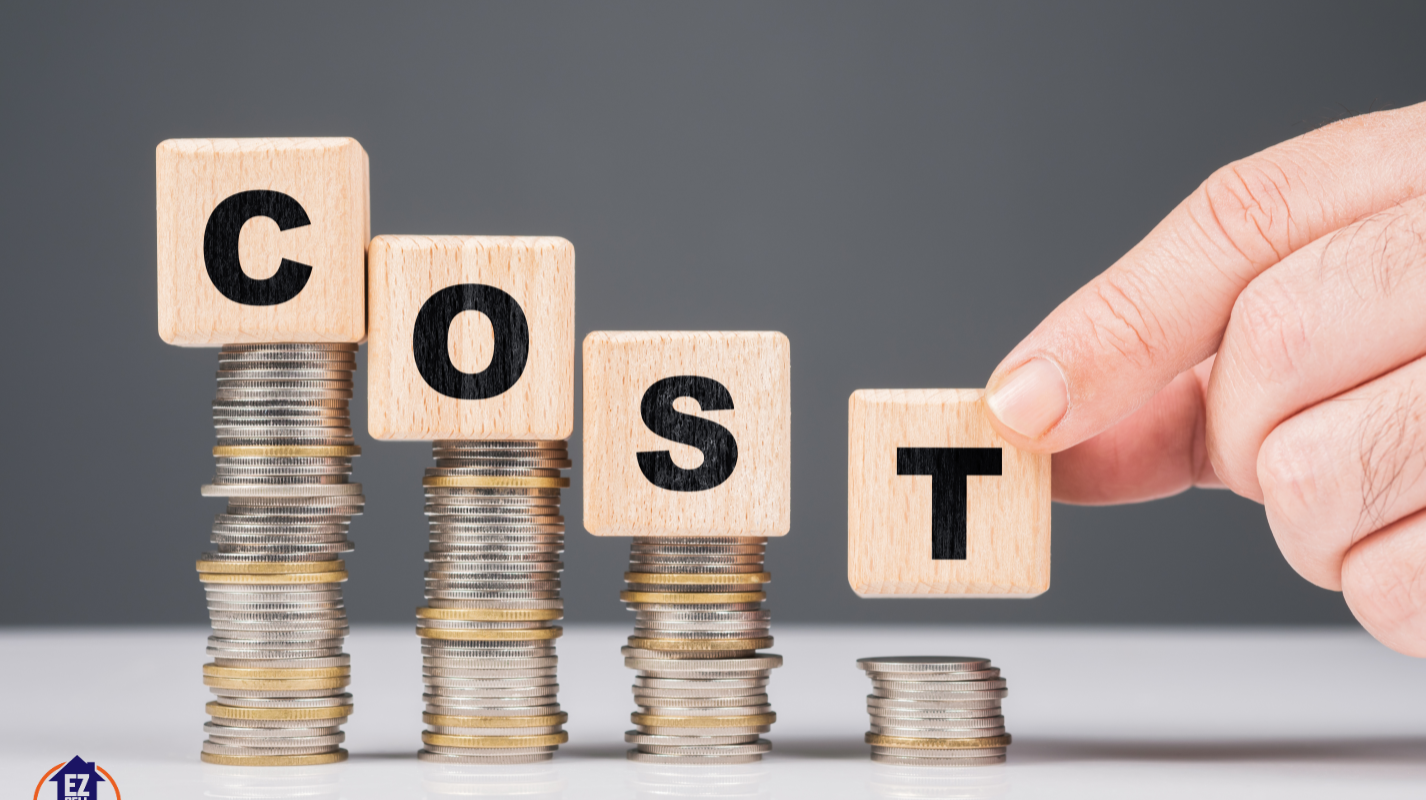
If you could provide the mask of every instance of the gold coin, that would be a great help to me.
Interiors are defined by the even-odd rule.
[[[313,679],[252,679],[205,676],[203,680],[204,685],[216,688],[254,690],[311,690],[340,688],[350,685],[350,676]]]
[[[561,477],[480,476],[430,476],[423,478],[423,487],[472,487],[503,488],[564,488],[570,486],[570,479]]]
[[[764,584],[770,582],[770,572],[731,574],[652,573],[625,572],[624,579],[627,583],[642,584],[721,585],[736,584]]]
[[[211,453],[216,457],[264,457],[268,458],[305,457],[334,457],[357,456],[361,454],[361,446],[283,445],[252,445],[248,446],[214,446]]]
[[[522,641],[552,639],[562,637],[562,628],[557,626],[547,628],[503,630],[442,629],[418,627],[417,632],[422,638],[465,641]]]
[[[721,593],[678,593],[620,591],[620,601],[632,603],[691,604],[719,604],[761,602],[766,600],[766,593],[761,591],[753,592]]]
[[[310,679],[331,678],[350,675],[350,666],[340,666],[321,668],[241,668],[220,666],[213,663],[203,664],[203,675],[224,678],[257,679]]]
[[[309,708],[251,708],[222,705],[216,702],[210,702],[205,705],[205,711],[211,716],[230,719],[269,720],[310,720],[329,719],[349,716],[353,711],[354,706],[350,705]]]
[[[568,732],[563,732],[541,735],[517,736],[471,736],[440,734],[427,732],[422,733],[422,742],[431,745],[454,747],[483,748],[505,748],[542,747],[566,743],[568,739]]]
[[[539,621],[559,619],[564,615],[561,609],[470,609],[462,608],[442,609],[422,607],[417,609],[417,618],[427,619],[467,621]]]
[[[881,746],[914,749],[946,750],[961,749],[975,749],[1007,746],[1011,744],[1011,734],[1004,734],[999,736],[972,738],[930,738],[891,736],[867,732],[864,740],[869,744]]]
[[[233,766],[305,766],[335,763],[347,760],[348,752],[342,748],[334,752],[308,755],[274,756],[238,756],[201,753],[201,760],[206,763]]]
[[[336,572],[289,574],[250,574],[228,573],[199,573],[200,581],[211,583],[246,584],[300,584],[341,582],[348,579],[348,573],[344,571]]]
[[[776,721],[776,713],[772,712],[761,714],[725,717],[707,716],[688,717],[684,716],[666,716],[636,713],[631,714],[631,721],[637,725],[661,727],[704,727],[711,728],[744,727],[770,725]]]
[[[630,636],[628,640],[629,647],[659,651],[726,651],[753,650],[771,647],[773,643],[773,637],[764,637],[741,639],[655,639]]]
[[[506,728],[547,727],[552,725],[563,724],[568,721],[568,712],[560,712],[555,714],[534,716],[458,716],[423,713],[423,723],[445,727],[472,728]]]
[[[250,574],[272,574],[317,573],[340,571],[345,569],[344,561],[339,559],[330,561],[312,562],[255,562],[241,563],[197,560],[197,570],[201,573]]]

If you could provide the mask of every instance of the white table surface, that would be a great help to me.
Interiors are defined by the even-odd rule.
[[[769,694],[780,719],[769,735],[775,752],[760,764],[714,768],[652,767],[625,761],[622,737],[632,710],[631,677],[618,652],[629,627],[570,627],[560,643],[561,702],[570,715],[571,742],[548,764],[495,768],[454,768],[417,762],[421,712],[418,643],[412,627],[356,627],[350,639],[356,712],[347,726],[350,761],[320,768],[220,768],[197,760],[207,692],[201,684],[205,628],[0,630],[0,797],[29,797],[46,769],[77,754],[106,768],[129,798],[365,798],[448,797],[603,798],[745,797],[750,798],[1141,798],[1426,798],[1426,662],[1393,654],[1361,632],[1338,629],[910,628],[850,626],[802,627],[773,625],[786,665],[773,675]],[[974,769],[911,769],[872,764],[863,740],[868,680],[853,664],[857,656],[952,653],[988,657],[1004,670],[1011,691],[1004,710],[1014,740],[1006,766]]]

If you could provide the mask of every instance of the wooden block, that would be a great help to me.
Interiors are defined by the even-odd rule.
[[[787,336],[777,332],[594,332],[584,339],[584,412],[583,443],[585,527],[595,536],[783,536],[790,528],[790,354]]]
[[[178,139],[161,142],[156,152],[158,308],[160,337],[170,344],[193,346],[259,342],[359,342],[365,337],[365,252],[369,231],[368,157],[358,142],[352,138],[266,138],[258,139]]]
[[[369,430],[378,439],[552,440],[569,438],[573,425],[574,315],[574,248],[566,239],[554,237],[440,236],[378,236],[369,246]]]
[[[980,390],[948,389],[940,390],[862,390],[852,393],[849,405],[848,574],[851,587],[862,597],[920,596],[1031,597],[1048,590],[1050,577],[1050,457],[1018,451],[997,435],[989,423]]]

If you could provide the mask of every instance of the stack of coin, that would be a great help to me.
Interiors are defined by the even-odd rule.
[[[356,346],[347,344],[255,344],[223,346],[219,357],[218,390],[213,406],[217,437],[217,475],[203,495],[228,498],[227,510],[216,518],[212,535],[215,552],[205,553],[198,562],[213,629],[207,650],[214,662],[204,665],[204,682],[218,698],[206,706],[211,717],[201,755],[204,762],[243,766],[300,766],[345,760],[342,726],[351,712],[350,662],[342,647],[348,628],[340,584],[348,577],[340,554],[353,550],[347,535],[352,516],[363,512],[361,485],[349,482],[353,458],[361,452],[353,443],[349,414]]]
[[[1007,695],[1006,682],[988,659],[950,656],[897,656],[858,659],[858,666],[870,676],[874,689],[867,699],[871,725],[865,739],[872,747],[872,761],[920,766],[977,766],[1003,763],[1011,737],[1005,730],[1000,700]]]
[[[634,538],[626,589],[620,597],[636,615],[635,630],[623,652],[626,666],[638,671],[633,690],[638,711],[631,716],[635,727],[625,738],[636,747],[628,752],[630,760],[668,764],[721,764],[759,761],[772,745],[761,737],[776,719],[765,692],[771,670],[782,664],[781,656],[755,652],[771,646],[770,612],[761,608],[770,576],[764,569],[765,538],[691,537]]]
[[[560,471],[571,466],[565,441],[436,441],[433,447],[436,467],[427,469],[424,481],[431,540],[425,581],[427,606],[417,610],[417,633],[422,637],[423,677],[426,687],[422,760],[452,764],[514,764],[548,760],[569,735],[562,729],[567,717],[558,704],[557,661],[554,643],[563,630],[552,622],[563,618],[560,584],[565,523],[560,513],[560,489],[570,484]]]

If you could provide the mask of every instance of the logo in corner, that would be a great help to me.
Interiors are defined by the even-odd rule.
[[[112,792],[114,800],[121,800],[118,785],[107,771],[93,762],[86,762],[77,754],[69,762],[58,764],[48,770],[36,786],[34,796],[35,800],[39,799],[42,791],[47,783],[54,783],[54,794],[45,796],[61,800],[100,800],[101,796],[100,784],[108,784]]]

